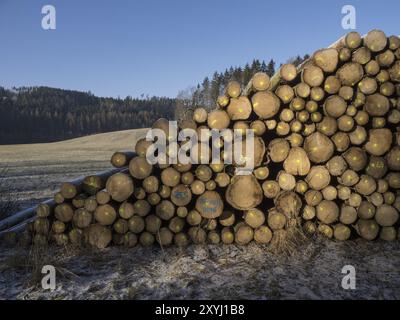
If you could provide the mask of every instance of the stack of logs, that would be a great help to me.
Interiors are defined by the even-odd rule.
[[[270,243],[276,237],[282,237],[291,227],[302,228],[308,234],[320,233],[330,238],[345,240],[359,236],[368,240],[376,239],[393,240],[397,239],[400,204],[400,136],[398,132],[400,120],[400,39],[396,36],[387,37],[382,31],[373,30],[364,37],[353,31],[327,49],[318,50],[312,57],[297,68],[291,64],[283,64],[278,73],[271,78],[264,73],[256,73],[244,89],[238,82],[231,81],[217,101],[217,108],[208,113],[203,107],[194,110],[192,119],[180,120],[179,129],[239,129],[236,133],[251,129],[254,133],[254,153],[255,169],[251,175],[235,175],[235,166],[223,164],[193,164],[151,165],[146,159],[146,151],[151,143],[145,139],[138,140],[134,152],[117,152],[110,161],[122,171],[106,179],[98,176],[89,176],[79,185],[64,183],[54,198],[56,205],[40,204],[37,209],[37,217],[30,227],[35,244],[43,244],[51,240],[60,245],[88,243],[101,249],[111,244],[131,247],[136,245],[149,246],[154,244],[186,246],[190,243],[230,244],[235,243],[243,245],[253,241],[264,244]],[[152,126],[164,131],[169,138],[167,119],[160,119]],[[210,142],[205,140],[198,143],[210,149]]]

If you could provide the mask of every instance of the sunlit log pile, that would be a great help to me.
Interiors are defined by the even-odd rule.
[[[50,241],[62,245],[90,245],[101,248],[111,245],[135,246],[168,245],[186,246],[190,244],[233,244],[246,245],[252,241],[277,246],[299,238],[301,234],[319,234],[340,241],[361,237],[367,240],[381,239],[391,241],[398,239],[400,200],[400,137],[399,133],[400,111],[400,40],[398,36],[387,37],[382,31],[374,30],[363,37],[353,31],[328,48],[319,50],[300,66],[285,63],[271,79],[264,73],[256,73],[244,89],[238,82],[231,81],[217,101],[217,108],[209,112],[200,107],[194,110],[192,119],[180,119],[179,129],[223,129],[254,130],[254,171],[249,175],[236,175],[236,164],[149,164],[145,156],[151,142],[141,139],[132,152],[118,152],[112,158],[113,165],[124,169],[106,179],[96,176],[87,177],[81,185],[64,183],[54,198],[55,206],[44,204],[38,206],[36,220],[28,227],[35,243],[44,244]],[[152,127],[163,130],[169,138],[168,120],[160,118]],[[198,143],[211,147],[207,139]]]

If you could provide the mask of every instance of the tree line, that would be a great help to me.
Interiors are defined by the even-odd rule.
[[[0,144],[32,143],[57,141],[91,134],[129,129],[150,127],[154,121],[162,117],[169,119],[180,119],[187,110],[200,106],[210,109],[214,107],[216,99],[224,90],[226,84],[233,79],[245,86],[253,74],[260,71],[265,72],[271,76],[275,73],[275,61],[271,59],[268,63],[256,59],[242,67],[231,67],[222,72],[215,72],[211,77],[207,77],[196,86],[181,91],[176,98],[160,97],[149,97],[133,98],[129,96],[124,99],[98,97],[89,92],[84,92],[45,87],[24,87],[8,89],[0,87]],[[298,56],[287,61],[298,65],[309,56],[302,57]]]
[[[252,63],[248,63],[243,67],[231,67],[222,72],[215,72],[211,78],[207,77],[194,88],[188,88],[189,92],[181,91],[181,96],[191,98],[191,105],[200,105],[209,109],[214,107],[217,97],[222,94],[227,83],[232,80],[238,81],[243,86],[245,86],[256,72],[265,72],[270,76],[274,75],[276,68],[276,62],[272,59],[267,63],[263,60],[254,59]],[[299,55],[289,59],[285,63],[292,63],[297,66],[310,56],[306,55],[303,57]]]
[[[90,134],[120,130],[148,127],[158,118],[163,117],[173,120],[175,107],[175,99],[163,97],[151,97],[140,99],[129,97],[122,99],[96,97],[92,93],[43,87],[25,87],[8,90],[0,87],[0,144],[48,142],[67,139]]]

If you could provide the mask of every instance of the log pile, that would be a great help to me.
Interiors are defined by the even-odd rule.
[[[382,31],[373,30],[364,37],[353,31],[330,47],[316,52],[298,68],[291,64],[283,64],[278,73],[270,79],[265,73],[256,73],[246,87],[242,88],[238,82],[231,81],[217,101],[217,108],[208,113],[204,108],[196,108],[192,119],[180,120],[179,129],[190,128],[199,131],[204,128],[238,130],[253,129],[255,150],[254,155],[255,168],[251,175],[236,175],[235,168],[239,165],[213,164],[149,164],[145,156],[151,142],[142,139],[136,145],[135,152],[117,153],[112,157],[112,164],[123,170],[106,179],[100,176],[89,176],[80,184],[64,183],[54,198],[54,205],[42,204],[37,207],[37,218],[29,227],[35,243],[44,244],[51,240],[60,245],[86,243],[101,248],[113,244],[131,247],[136,245],[149,246],[155,244],[185,246],[191,243],[232,244],[245,245],[252,241],[263,244],[278,243],[294,230],[301,228],[308,234],[318,233],[340,241],[358,237],[368,240],[381,239],[390,241],[397,239],[399,232],[400,192],[400,39],[396,36],[387,37]],[[152,126],[164,131],[169,139],[168,120],[160,119]],[[209,140],[198,141],[209,149]],[[200,159],[205,156],[199,151],[197,155]],[[167,153],[174,150],[167,147]]]

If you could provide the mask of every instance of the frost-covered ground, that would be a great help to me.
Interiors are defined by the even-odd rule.
[[[191,246],[185,249],[171,248],[144,248],[138,247],[130,249],[110,248],[100,251],[89,251],[84,248],[80,251],[52,248],[48,254],[39,258],[27,249],[14,249],[0,248],[0,299],[241,299],[400,299],[400,243],[368,242],[360,240],[340,243],[318,238],[311,239],[298,248],[297,253],[288,257],[281,254],[272,254],[267,248],[254,244],[247,246]],[[42,289],[40,285],[41,265],[52,264],[57,269],[56,288],[53,292]],[[356,290],[344,290],[341,286],[343,265],[354,265],[356,272]]]
[[[185,249],[172,248],[109,248],[101,251],[51,248],[45,255],[39,255],[28,248],[10,247],[0,243],[0,299],[200,299],[235,298],[258,299],[318,299],[323,298],[400,299],[400,242],[389,243],[378,241],[370,243],[362,240],[350,241],[343,243],[317,238],[305,242],[289,257],[282,254],[273,254],[267,248],[254,244],[245,247],[233,246],[191,246]],[[61,182],[110,168],[109,159],[114,151],[132,149],[136,139],[143,135],[145,131],[126,131],[81,138],[52,144],[0,146],[0,168],[6,166],[8,170],[6,180],[17,189],[15,196],[23,208],[52,196]],[[57,289],[52,292],[41,289],[41,267],[47,264],[53,264],[57,270]],[[356,269],[356,290],[345,290],[341,287],[342,269],[346,265],[353,265]]]
[[[17,145],[0,145],[0,169],[2,169],[1,183],[11,187],[14,191],[13,198],[17,200],[20,209],[34,205],[41,201],[52,197],[62,182],[70,181],[84,175],[88,175],[111,168],[110,159],[113,153],[120,150],[134,150],[134,146],[137,140],[145,135],[146,129],[136,129],[95,135],[53,143]]]

